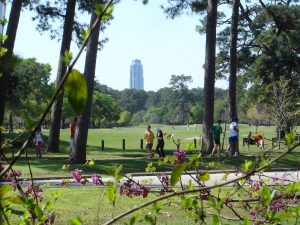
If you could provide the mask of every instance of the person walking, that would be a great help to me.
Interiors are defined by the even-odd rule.
[[[42,154],[43,140],[43,135],[40,127],[36,133],[35,137],[35,141],[36,153],[37,159],[41,159],[42,158]]]
[[[166,156],[164,150],[164,139],[162,130],[159,128],[157,128],[157,133],[156,135],[157,139],[156,152],[158,153],[159,157],[160,158],[164,158]]]
[[[217,122],[217,124],[213,125],[212,129],[214,142],[214,147],[211,154],[210,155],[210,156],[214,156],[216,153],[220,154],[220,147],[221,141],[220,143],[220,138],[222,131],[221,122],[223,122],[219,119]]]
[[[151,126],[149,125],[147,125],[146,130],[144,134],[144,138],[146,141],[146,149],[148,153],[150,158],[153,158],[154,157],[154,153],[152,149],[153,145],[153,142],[155,138],[154,134],[151,129]]]
[[[75,152],[75,134],[77,123],[77,118],[76,116],[72,122],[71,121],[70,128],[70,140],[69,157],[68,162],[72,162],[74,158]]]

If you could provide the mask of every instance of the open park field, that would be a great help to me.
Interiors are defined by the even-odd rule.
[[[69,129],[65,129],[61,130],[60,141],[60,153],[53,153],[43,152],[43,160],[35,160],[35,148],[28,149],[28,157],[30,160],[32,170],[35,178],[62,177],[71,177],[71,171],[76,168],[82,169],[84,175],[89,175],[96,173],[102,176],[106,174],[106,168],[115,165],[123,165],[123,169],[125,173],[144,173],[147,166],[151,161],[158,171],[167,171],[171,169],[166,165],[157,166],[158,156],[152,159],[148,159],[144,145],[141,150],[141,141],[145,130],[145,126],[137,126],[133,127],[104,129],[90,129],[88,137],[87,160],[94,160],[95,164],[94,166],[74,164],[67,166],[68,151],[69,145]],[[222,153],[220,158],[207,156],[200,159],[203,163],[216,162],[208,169],[215,170],[231,170],[240,165],[246,160],[253,160],[262,150],[255,145],[243,145],[242,138],[247,137],[249,131],[254,132],[256,127],[242,124],[240,126],[239,141],[240,151],[242,155],[237,157],[228,157]],[[165,149],[167,155],[172,155],[174,150],[176,150],[176,146],[171,139],[166,138],[167,134],[174,134],[174,140],[180,139],[181,143],[180,149],[187,150],[188,146],[194,143],[194,139],[196,139],[196,147],[189,151],[188,154],[200,152],[200,139],[202,131],[201,125],[197,125],[195,130],[193,125],[186,126],[151,125],[154,133],[157,127],[161,128],[165,134]],[[279,169],[285,168],[300,169],[300,149],[297,149],[285,157],[272,167]],[[259,126],[257,131],[265,136],[265,150],[270,149],[272,145],[270,140],[277,135],[273,126],[267,127],[263,126]],[[28,166],[24,156],[15,165],[14,169],[22,169],[24,177],[29,177]],[[274,156],[282,152],[285,148],[284,144],[281,144],[281,148],[276,147],[277,143],[274,143]],[[224,149],[228,147],[228,132],[225,132]],[[44,135],[47,143],[47,135],[48,131],[44,130]],[[102,140],[104,140],[104,151],[102,148]],[[8,150],[7,157],[12,156]],[[123,149],[123,142],[125,142],[125,149]],[[299,134],[300,128],[296,127]],[[44,150],[47,150],[45,145]]]
[[[103,177],[107,176],[106,169],[114,165],[123,165],[123,171],[128,174],[137,173],[145,173],[145,169],[150,162],[159,171],[171,171],[172,167],[165,164],[159,165],[158,157],[149,160],[144,148],[141,150],[141,140],[144,134],[145,126],[105,129],[90,129],[88,138],[87,159],[94,160],[95,165],[91,166],[87,164],[83,165],[67,163],[69,143],[69,129],[61,130],[60,147],[60,153],[52,153],[44,152],[42,160],[35,160],[35,148],[30,148],[27,152],[34,178],[72,178],[71,171],[77,168],[82,170],[83,175],[90,176],[95,173]],[[46,184],[42,186],[45,199],[41,204],[42,208],[50,200],[54,205],[53,211],[56,215],[55,224],[80,224],[75,222],[71,223],[69,219],[80,218],[81,224],[102,224],[117,215],[135,207],[159,197],[159,193],[154,191],[145,199],[141,197],[131,197],[116,195],[115,206],[107,199],[107,188],[102,186],[64,186],[54,187]],[[208,156],[198,159],[205,165],[210,164],[209,170],[232,170],[248,160],[252,160],[262,152],[272,147],[271,139],[276,136],[274,127],[259,127],[257,131],[265,136],[265,150],[262,150],[255,145],[243,146],[242,138],[247,136],[249,131],[254,131],[256,127],[242,124],[240,128],[240,148],[241,156],[231,157],[221,154],[221,158]],[[175,200],[165,200],[161,202],[162,210],[156,215],[151,206],[138,210],[139,216],[136,224],[146,224],[145,217],[147,215],[157,219],[156,224],[175,224],[180,225],[197,224],[186,209],[181,208],[181,199]],[[174,140],[181,140],[181,149],[187,150],[188,146],[194,143],[196,138],[196,147],[189,150],[187,156],[191,157],[192,153],[200,153],[201,126],[192,127],[182,126],[176,126],[152,125],[154,133],[158,126],[166,133],[165,137],[169,134],[174,134]],[[283,158],[272,167],[276,170],[288,169],[299,170],[300,166],[300,149],[298,149]],[[22,178],[29,177],[28,164],[24,155],[13,168],[22,170],[23,174]],[[224,187],[212,190],[213,194],[220,197],[230,195],[235,198],[233,187]],[[172,155],[177,148],[171,139],[165,138],[167,155]],[[16,205],[13,209],[13,221],[17,222],[23,214],[23,209]],[[284,143],[279,150],[275,142],[272,158],[285,151]],[[135,213],[122,219],[114,224],[127,224]],[[208,216],[214,213],[214,209],[205,203],[205,212]],[[225,209],[223,213],[228,218],[236,216],[229,210]],[[224,149],[228,146],[228,132],[225,132]],[[229,221],[224,220],[230,224],[244,224],[244,221]],[[295,218],[285,220],[285,224],[295,224]],[[13,148],[6,152],[7,158],[11,156]],[[236,197],[247,197],[247,191]],[[47,143],[47,130],[44,130],[44,135]],[[103,139],[105,144],[103,150],[101,144]],[[125,139],[125,149],[123,149],[123,139]],[[242,210],[241,215],[248,218],[248,215],[244,215]],[[212,217],[206,221],[213,221]],[[54,199],[53,195],[59,197]]]

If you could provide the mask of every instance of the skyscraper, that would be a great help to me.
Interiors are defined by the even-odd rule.
[[[141,63],[141,60],[137,59],[135,59],[134,61],[133,59],[130,69],[130,89],[144,90],[144,84],[143,71],[143,67]]]

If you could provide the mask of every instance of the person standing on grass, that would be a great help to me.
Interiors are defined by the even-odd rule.
[[[70,142],[69,157],[68,161],[71,162],[72,162],[73,159],[75,154],[75,134],[77,123],[77,118],[76,116],[72,122],[71,121],[70,128]]]
[[[164,150],[164,142],[163,133],[161,129],[159,128],[157,128],[157,133],[156,135],[157,139],[156,152],[158,153],[159,157],[160,158],[164,158],[166,156]]]
[[[213,125],[212,129],[214,142],[214,147],[211,154],[209,155],[211,156],[215,155],[217,152],[219,155],[220,151],[219,153],[220,149],[220,147],[221,141],[220,143],[220,138],[222,131],[221,122],[223,121],[219,120],[218,119],[217,124]]]
[[[149,125],[147,125],[146,130],[144,134],[144,138],[146,141],[146,149],[148,153],[150,158],[153,158],[154,157],[154,153],[152,149],[153,145],[153,142],[155,138],[154,134],[151,130],[151,126]]]
[[[43,135],[41,131],[41,129],[40,127],[36,133],[35,137],[35,141],[36,153],[37,159],[41,159],[42,158],[42,154],[43,140]]]
[[[229,140],[229,144],[228,149],[227,151],[229,155],[233,155],[237,156],[240,155],[238,147],[238,131],[239,133],[238,124],[238,120],[237,118],[233,118],[231,123],[229,127],[229,133],[230,131]]]

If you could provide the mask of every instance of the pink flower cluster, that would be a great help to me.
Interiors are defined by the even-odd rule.
[[[18,178],[22,176],[23,175],[21,170],[15,170],[17,171],[10,172],[6,174],[3,178],[3,180],[7,181],[8,182],[12,182],[11,186],[12,185],[13,186],[14,190],[19,182]]]
[[[262,188],[263,185],[264,187],[264,184],[262,180],[260,179],[249,179],[249,181],[248,181],[250,185],[253,192],[254,192]]]
[[[31,183],[27,185],[25,193],[27,196],[38,199],[41,202],[44,198],[44,196],[40,193],[44,191],[43,190],[38,184],[33,184],[33,186],[32,183]]]
[[[158,172],[157,176],[160,181],[164,187],[167,186],[165,187],[169,186],[169,176],[165,173],[167,172]]]
[[[81,174],[82,170],[76,169],[73,171],[72,170],[72,175],[74,180],[75,180],[76,183],[81,183],[82,175]]]
[[[185,161],[184,160],[186,153],[184,150],[177,150],[172,154],[178,158],[175,160],[175,164],[181,164]]]
[[[96,185],[104,185],[103,181],[102,181],[101,177],[99,177],[95,174],[93,174],[92,178],[92,182]]]
[[[287,209],[287,204],[285,202],[281,201],[272,201],[270,205],[270,209],[273,211],[276,211],[283,210]]]
[[[148,196],[150,189],[141,184],[138,184],[133,181],[130,179],[125,182],[121,184],[120,189],[120,194],[121,196],[125,195],[130,197],[137,196],[141,196],[144,198]]]

